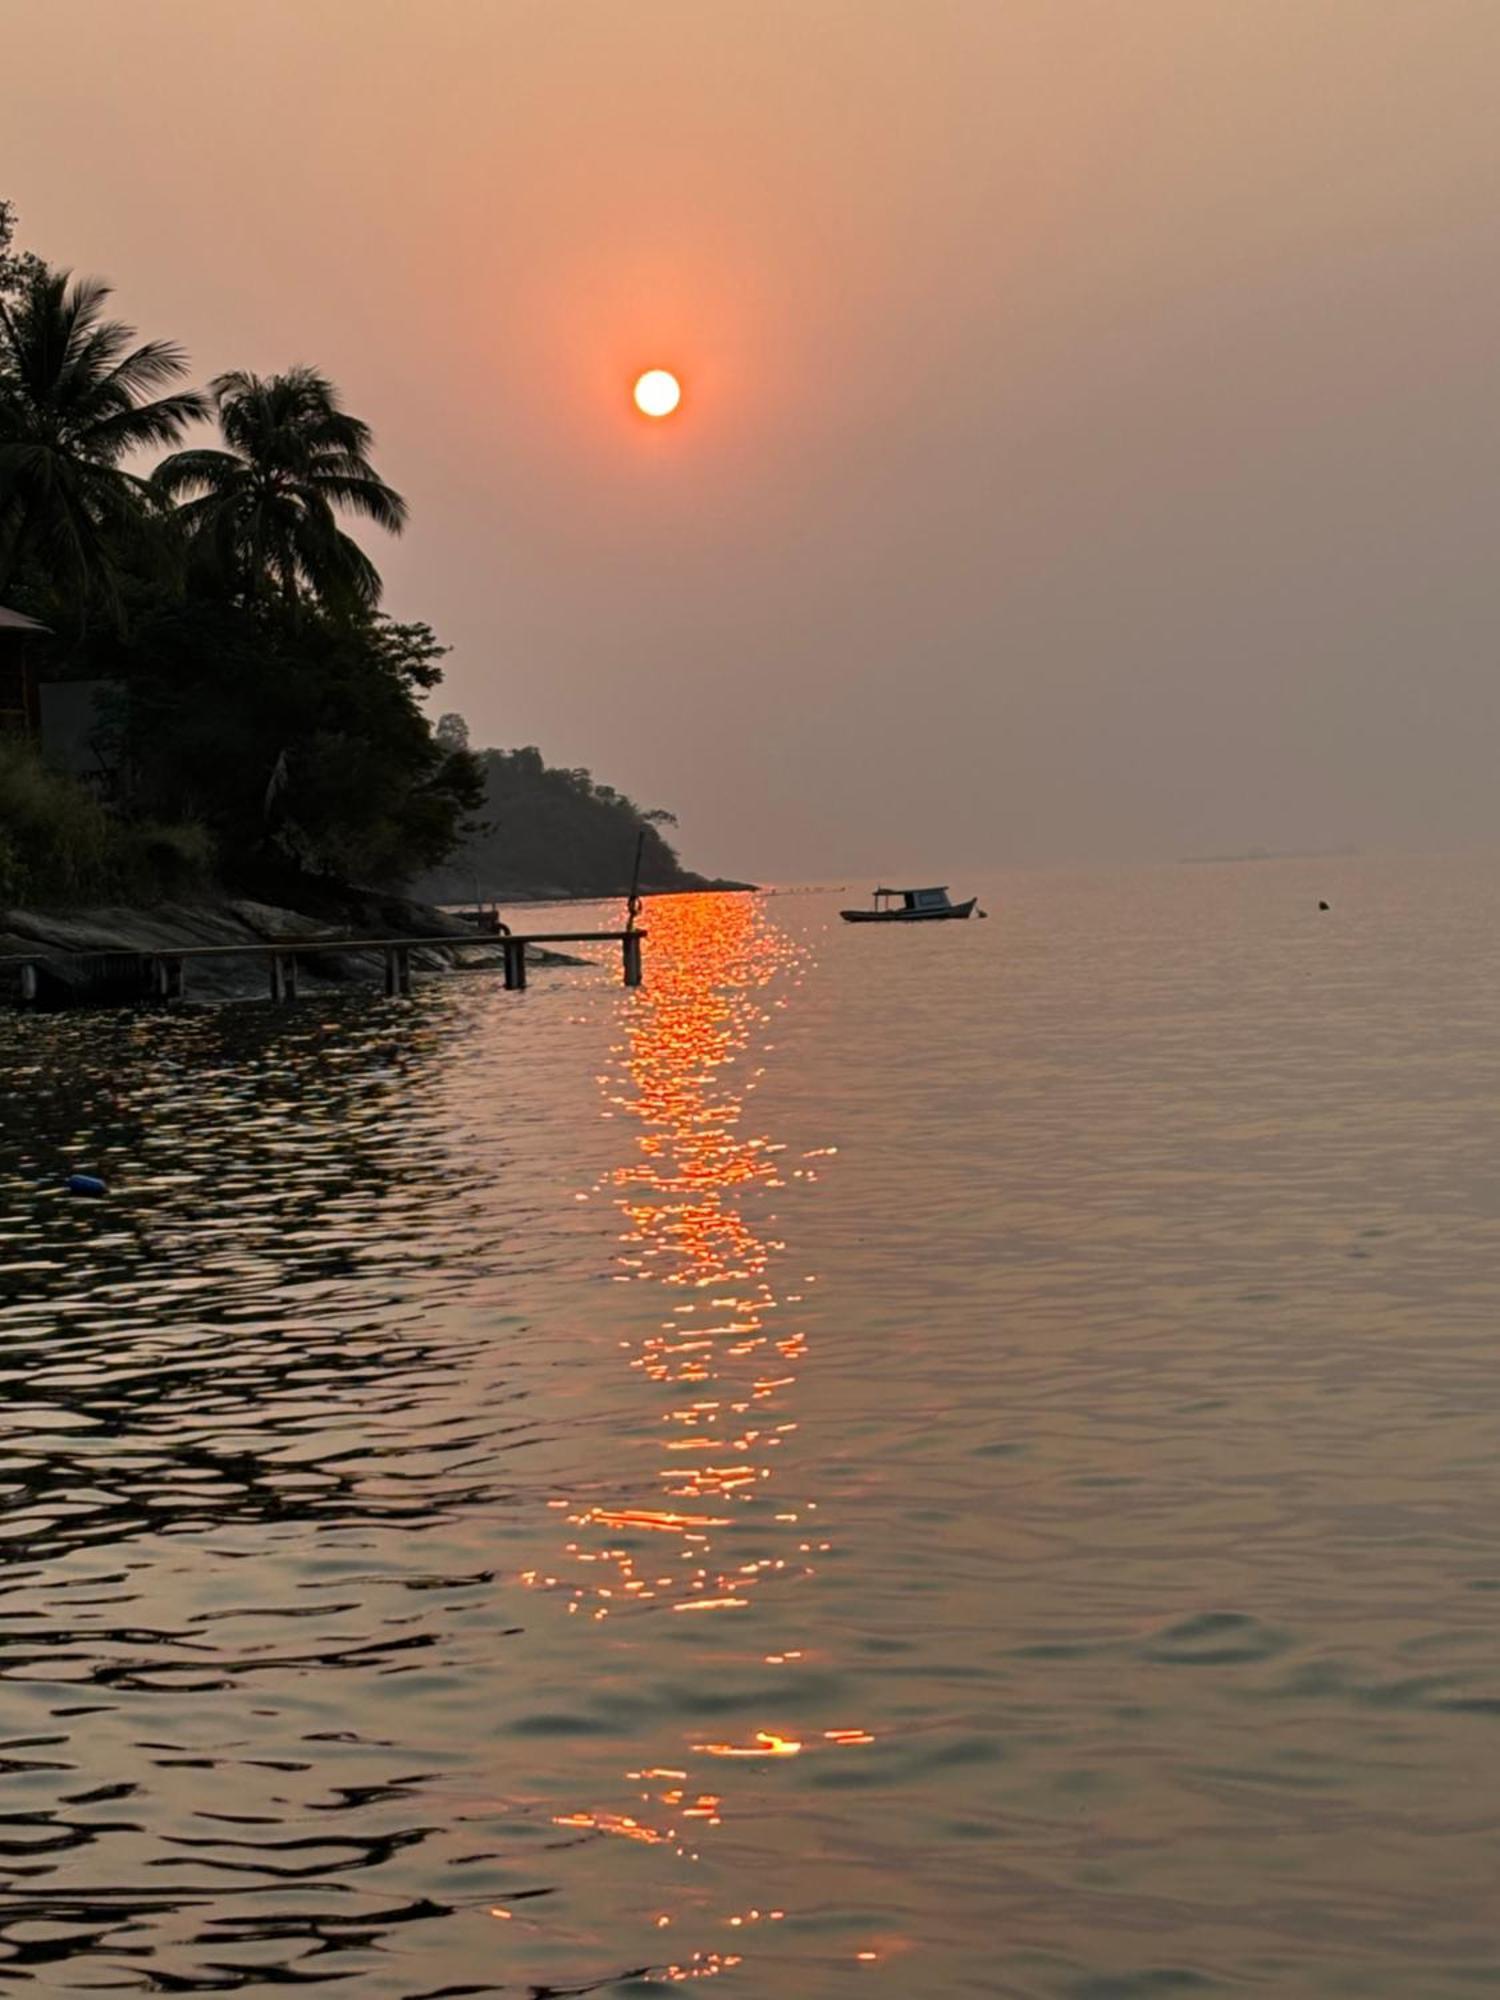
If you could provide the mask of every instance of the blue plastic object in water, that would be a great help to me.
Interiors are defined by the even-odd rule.
[[[74,1194],[94,1196],[103,1196],[106,1192],[106,1183],[101,1179],[92,1175],[80,1173],[73,1173],[68,1176],[66,1182],[67,1191]]]

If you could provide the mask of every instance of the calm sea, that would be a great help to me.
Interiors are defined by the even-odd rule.
[[[1,1021],[0,1984],[54,1993],[319,1991],[362,1999],[649,1992],[704,1979],[742,1996],[1469,1996],[1500,1984],[1500,865],[1342,860],[1014,876],[982,885],[990,921],[906,931],[842,927],[833,895],[655,901],[643,990],[623,992],[614,965],[538,974],[524,996],[481,974],[428,984],[415,999]],[[108,1177],[102,1202],[55,1191],[70,1166]]]

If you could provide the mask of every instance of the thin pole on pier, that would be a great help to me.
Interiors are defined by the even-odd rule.
[[[627,931],[633,931],[641,908],[639,889],[646,829],[642,827],[638,832],[628,906]]]
[[[646,829],[642,826],[638,831],[628,907],[627,927],[622,939],[622,963],[623,983],[628,987],[637,987],[641,984],[642,972],[641,938],[636,929],[636,923],[641,907],[639,889]]]

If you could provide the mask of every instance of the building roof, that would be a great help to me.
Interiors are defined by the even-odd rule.
[[[22,613],[0,606],[0,630],[9,630],[47,632],[50,628]]]

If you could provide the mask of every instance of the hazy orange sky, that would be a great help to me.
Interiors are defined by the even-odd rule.
[[[427,617],[454,648],[439,706],[463,711],[478,742],[528,743],[681,814],[685,856],[703,867],[785,879],[962,870],[998,861],[1332,844],[1446,845],[1500,839],[1497,447],[1500,443],[1500,4],[1483,0],[244,0],[1,0],[0,193],[18,203],[25,246],[115,281],[125,317],[188,345],[196,374],[314,362],[377,429],[378,462],[414,510],[405,541],[376,549],[397,615]],[[631,377],[657,363],[682,374],[682,413],[653,428],[630,411]]]

